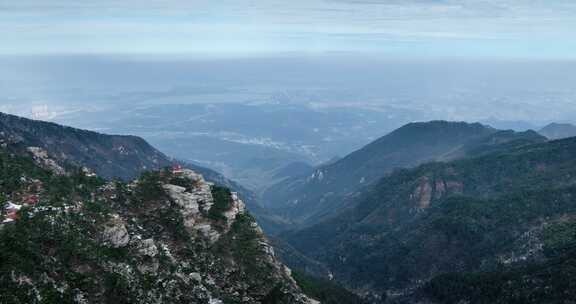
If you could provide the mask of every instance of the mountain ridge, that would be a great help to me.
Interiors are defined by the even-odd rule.
[[[311,175],[290,178],[268,189],[263,197],[263,201],[269,202],[267,206],[293,221],[297,225],[308,225],[335,214],[349,204],[351,198],[357,195],[356,193],[398,168],[412,167],[430,161],[447,161],[490,152],[496,149],[504,149],[510,145],[518,145],[546,141],[544,137],[533,131],[520,132],[497,130],[479,123],[471,124],[463,122],[433,121],[429,122],[410,123],[376,140],[362,148],[333,163],[317,168]]]
[[[168,157],[140,137],[129,135],[110,135],[97,132],[79,129],[50,122],[29,119],[0,112],[0,145],[20,154],[35,154],[36,159],[41,162],[44,157],[49,159],[53,162],[47,165],[53,169],[64,171],[67,166],[85,167],[100,176],[109,179],[118,178],[128,181],[149,170],[158,170],[176,165],[180,165],[200,173],[208,180],[239,192],[249,208],[259,220],[265,230],[277,231],[280,224],[261,207],[257,197],[254,193],[235,182],[228,179],[219,173],[209,169]]]
[[[576,126],[572,124],[566,123],[550,123],[539,130],[538,132],[544,136],[552,140],[565,138],[572,137],[576,136]]]
[[[571,226],[576,216],[576,208],[574,204],[576,167],[576,137],[542,143],[517,146],[479,156],[447,162],[428,163],[411,169],[401,169],[382,179],[368,192],[363,193],[355,207],[340,215],[299,231],[286,233],[280,237],[301,252],[306,252],[309,257],[321,262],[333,272],[335,279],[358,293],[374,297],[375,303],[401,301],[414,302],[418,293],[430,303],[443,303],[442,299],[453,299],[447,302],[469,301],[475,303],[488,303],[474,299],[488,298],[490,289],[476,288],[471,281],[465,285],[458,285],[458,278],[466,280],[466,272],[480,280],[484,273],[493,272],[495,280],[501,274],[521,283],[522,278],[512,276],[517,267],[530,267],[550,261],[549,251],[555,250],[571,261],[576,255],[562,251],[563,246],[576,245],[576,236],[568,234],[561,239],[546,231],[561,229],[565,223]],[[540,295],[541,302],[535,301],[529,289],[519,288],[517,294],[504,292],[498,303],[507,303],[503,299],[522,298],[527,303],[545,303],[567,291],[559,282],[548,280],[540,285],[534,276],[534,286],[550,286],[551,296]],[[450,290],[444,283],[457,288],[459,293],[451,295]],[[499,288],[488,281],[480,281],[490,288]]]
[[[208,182],[200,175],[189,169],[154,171],[146,172],[133,182],[107,181],[79,169],[62,174],[39,167],[30,156],[15,154],[2,147],[0,153],[0,200],[9,199],[8,208],[2,212],[0,227],[0,265],[0,302],[5,303],[225,303],[318,303],[303,295],[288,269],[277,260],[271,247],[253,218],[245,210],[244,204],[237,194]]]

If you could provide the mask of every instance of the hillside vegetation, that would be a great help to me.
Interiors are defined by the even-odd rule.
[[[34,159],[26,155],[19,155],[0,148],[0,198],[3,203],[20,208],[14,215],[7,209],[2,211],[0,229],[0,302],[5,304],[20,303],[297,303],[309,303],[309,299],[303,295],[287,269],[277,261],[270,246],[255,221],[244,209],[244,204],[235,193],[207,182],[201,176],[190,170],[175,172],[168,170],[147,172],[134,182],[107,181],[81,170],[72,170],[62,174],[39,167]]]
[[[510,147],[473,158],[443,163],[429,163],[416,168],[399,170],[381,180],[359,198],[356,207],[332,219],[303,230],[282,235],[293,247],[328,266],[338,280],[356,292],[391,301],[418,296],[442,302],[469,301],[473,303],[482,303],[515,301],[519,303],[553,303],[562,297],[567,298],[573,290],[569,282],[558,278],[571,276],[575,242],[573,230],[576,217],[576,138],[545,143]],[[558,277],[550,276],[553,271],[559,271]]]

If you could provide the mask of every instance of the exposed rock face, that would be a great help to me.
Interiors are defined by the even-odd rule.
[[[107,179],[119,178],[125,181],[133,180],[146,171],[159,170],[173,165],[175,160],[165,155],[153,147],[143,139],[135,136],[126,136],[108,135],[90,131],[67,127],[52,123],[27,119],[11,115],[0,113],[0,147],[4,147],[11,152],[22,155],[31,152],[39,165],[58,174],[62,174],[71,166],[88,168],[90,172]],[[208,180],[241,193],[243,197],[253,212],[259,210],[256,195],[214,171],[191,164],[182,164],[187,167],[201,174]]]
[[[168,184],[163,186],[168,194],[179,206],[183,208],[182,212],[184,216],[185,226],[189,228],[193,227],[200,211],[199,206],[199,198],[190,192],[186,192],[186,188],[180,186]]]
[[[421,177],[416,187],[411,196],[411,198],[415,203],[419,210],[423,210],[429,208],[431,205],[433,200],[438,200],[447,196],[461,194],[464,186],[462,182],[454,180],[446,180],[440,177],[436,177],[432,178],[425,176]]]
[[[65,169],[60,166],[56,161],[50,158],[47,151],[41,148],[37,147],[28,147],[27,149],[33,156],[33,158],[38,165],[44,168],[53,172],[58,175],[63,175],[66,173]]]
[[[140,245],[140,251],[139,249],[140,254],[151,257],[153,257],[157,256],[159,252],[157,247],[155,244],[153,239],[147,239],[142,241]]]
[[[130,236],[123,221],[118,214],[112,216],[111,220],[106,224],[104,229],[103,236],[104,240],[108,243],[114,248],[118,248],[126,246],[130,240]]]
[[[438,199],[442,197],[445,194],[446,190],[446,183],[442,180],[437,180],[435,184],[435,198]]]
[[[212,243],[216,242],[220,237],[220,233],[215,229],[210,221],[203,215],[209,212],[214,202],[211,191],[212,184],[205,181],[203,177],[191,170],[184,170],[179,175],[190,180],[195,186],[189,191],[184,187],[170,184],[162,185],[168,194],[178,205],[182,207],[180,211],[184,220],[184,225],[190,232],[194,231],[205,237]]]
[[[227,221],[227,225],[229,229],[230,228],[234,221],[237,215],[244,213],[246,209],[244,202],[239,198],[237,193],[233,192],[231,194],[233,203],[231,208],[223,213],[224,217],[226,217]]]
[[[471,124],[460,122],[432,121],[433,122],[412,123],[402,127],[335,162],[318,167],[309,174],[288,178],[268,188],[263,194],[264,200],[272,209],[277,208],[279,214],[296,226],[309,226],[336,215],[352,207],[350,197],[357,196],[359,192],[399,168],[410,168],[431,161],[443,162],[472,156],[476,156],[512,146],[518,146],[547,141],[544,137],[532,131],[523,132],[501,131],[479,124]],[[427,195],[435,185],[423,183],[416,196],[420,199],[415,207],[420,209],[427,208],[431,202]]]
[[[418,203],[418,207],[421,209],[425,209],[429,207],[431,202],[433,189],[428,178],[424,177],[421,181],[419,186],[418,186],[414,192],[414,196],[416,199]]]
[[[182,207],[181,212],[184,220],[184,224],[190,231],[194,231],[208,239],[213,243],[217,241],[222,233],[228,232],[235,220],[237,215],[242,214],[246,211],[244,202],[239,198],[237,193],[233,192],[231,194],[232,203],[228,210],[225,210],[222,214],[226,220],[225,227],[220,233],[204,215],[209,213],[214,203],[211,188],[213,184],[205,181],[203,177],[191,170],[185,169],[178,175],[183,178],[187,178],[193,183],[194,187],[188,190],[184,187],[171,184],[162,185],[168,194],[178,205]]]
[[[574,276],[576,233],[576,137],[543,143],[515,146],[480,156],[449,162],[433,162],[411,169],[399,170],[384,178],[358,197],[357,207],[351,208],[347,212],[311,227],[282,235],[290,244],[311,257],[325,263],[334,274],[334,279],[347,285],[350,289],[374,296],[388,295],[388,303],[509,303],[518,300],[523,303],[555,303],[573,297],[575,289],[560,278],[570,278]],[[439,301],[418,301],[418,294],[424,289]]]
[[[70,186],[71,192],[61,191],[60,184],[51,184],[47,174],[40,172],[38,178],[47,177],[43,180],[47,193],[54,193],[56,188],[63,195],[51,200],[43,200],[20,217],[17,225],[10,225],[0,230],[0,259],[8,258],[14,263],[0,263],[0,303],[39,303],[48,298],[57,303],[142,303],[146,304],[215,303],[248,303],[304,304],[313,302],[302,294],[287,268],[277,260],[271,247],[253,218],[245,210],[244,204],[238,195],[208,182],[200,175],[188,170],[177,173],[166,171],[145,173],[139,180],[129,184],[121,182],[104,182],[93,176],[61,176],[62,182]],[[6,162],[0,152],[0,164]],[[77,202],[69,209],[70,201]],[[13,235],[21,236],[14,240]]]

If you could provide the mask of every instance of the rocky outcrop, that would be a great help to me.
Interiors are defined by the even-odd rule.
[[[214,203],[211,191],[212,184],[205,181],[203,177],[191,170],[184,170],[178,174],[182,178],[188,179],[193,186],[190,190],[181,186],[170,184],[162,185],[167,192],[171,199],[181,207],[180,211],[184,221],[184,225],[190,232],[194,232],[203,236],[212,243],[216,242],[220,237],[221,233],[215,228],[209,219],[205,217],[212,207]]]
[[[171,199],[181,207],[181,213],[183,217],[185,226],[189,231],[198,233],[208,239],[213,243],[219,239],[221,234],[229,231],[232,226],[237,215],[244,213],[246,210],[244,202],[240,199],[237,193],[231,192],[231,199],[232,203],[228,210],[221,212],[226,221],[224,228],[219,230],[214,224],[212,220],[208,219],[205,215],[209,213],[214,203],[214,199],[211,191],[213,184],[205,181],[203,177],[192,170],[185,169],[178,173],[179,177],[184,178],[189,180],[193,186],[189,189],[181,186],[170,184],[162,185],[167,192]]]
[[[246,211],[246,207],[244,203],[239,197],[237,193],[233,192],[231,194],[232,201],[232,205],[231,208],[223,213],[224,216],[227,220],[227,228],[229,229],[232,225],[237,215],[244,213]]]
[[[19,181],[23,175],[41,179],[46,192],[53,195],[50,200],[40,199],[39,204],[29,206],[26,213],[21,213],[17,225],[8,222],[0,232],[0,258],[11,260],[0,265],[0,302],[15,303],[40,303],[43,298],[58,303],[141,303],[145,304],[214,303],[261,303],[300,304],[313,303],[300,290],[287,268],[277,260],[273,250],[256,222],[245,210],[244,204],[237,194],[207,182],[201,175],[189,170],[174,172],[166,170],[144,174],[138,181],[128,184],[119,181],[103,183],[99,178],[80,173],[61,176],[55,184],[46,170],[16,173],[23,168],[28,168],[34,163],[31,159],[27,164],[8,169],[9,175],[0,174],[2,180]],[[7,164],[6,160],[13,156],[0,153],[0,163]],[[2,187],[0,196],[12,196],[13,192],[5,193]],[[62,189],[61,184],[67,185],[67,189]]]
[[[58,175],[63,175],[66,173],[65,169],[60,166],[56,161],[50,158],[47,151],[41,148],[37,147],[28,147],[27,149],[32,155],[35,162],[41,167],[53,172]]]
[[[462,122],[432,121],[430,122],[412,123],[402,127],[335,162],[322,165],[309,174],[295,176],[285,179],[270,187],[263,193],[263,200],[285,220],[292,223],[291,229],[309,226],[347,211],[351,206],[352,198],[395,170],[401,168],[411,168],[430,161],[444,162],[493,152],[511,147],[544,142],[546,139],[532,131],[523,132],[501,131],[479,124],[470,124]],[[419,198],[414,207],[420,210],[427,208],[432,202],[429,194],[436,185],[423,183],[414,195]]]
[[[434,200],[439,200],[448,196],[462,194],[464,186],[462,182],[455,180],[438,177],[432,178],[425,176],[420,178],[413,192],[410,196],[414,202],[418,210],[423,210],[429,208]]]
[[[185,164],[171,158],[156,149],[143,139],[135,136],[128,136],[110,135],[63,126],[52,123],[28,119],[0,112],[0,146],[17,155],[34,154],[38,160],[38,164],[61,175],[65,169],[74,168],[87,168],[87,175],[95,174],[106,179],[118,178],[126,182],[134,179],[144,172],[158,170],[180,163],[183,167],[191,169],[200,174],[207,180],[240,193],[251,212],[269,226],[275,226],[273,222],[265,219],[265,212],[259,205],[255,194],[212,170],[191,164]],[[32,147],[33,151],[27,151]]]
[[[357,205],[338,216],[306,229],[282,235],[296,249],[323,263],[334,273],[334,279],[357,291],[367,290],[376,295],[387,295],[390,303],[420,303],[414,298],[405,298],[416,296],[429,281],[435,283],[427,287],[439,301],[422,303],[507,303],[520,299],[524,303],[553,303],[573,292],[573,288],[556,277],[570,278],[574,276],[576,216],[576,188],[574,183],[576,174],[576,137],[538,144],[515,146],[480,156],[449,162],[433,162],[411,169],[398,170],[384,178],[357,197]],[[498,298],[492,296],[496,292],[504,295]]]
[[[106,223],[103,234],[103,238],[106,244],[107,244],[114,248],[119,248],[128,245],[130,240],[130,236],[128,232],[124,222],[117,213],[111,217],[110,221]]]
[[[141,241],[140,246],[139,253],[145,256],[153,257],[157,256],[159,252],[157,247],[153,239],[146,239]]]
[[[185,187],[178,186],[176,185],[168,184],[163,186],[169,196],[173,199],[175,203],[182,207],[182,212],[184,216],[185,226],[189,228],[193,227],[200,211],[199,201],[201,201],[198,197],[191,193],[186,191]]]
[[[424,177],[420,182],[413,195],[417,202],[418,206],[418,208],[423,209],[425,209],[429,207],[431,202],[433,191],[430,181],[427,177]]]

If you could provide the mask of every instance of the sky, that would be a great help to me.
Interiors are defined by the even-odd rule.
[[[429,57],[574,59],[576,55],[576,1],[570,0],[293,0],[289,1],[269,0],[98,0],[0,0],[0,55],[89,54],[150,54],[155,55],[176,54],[224,57],[261,56],[291,53],[315,54],[334,53],[369,54],[424,58]]]

